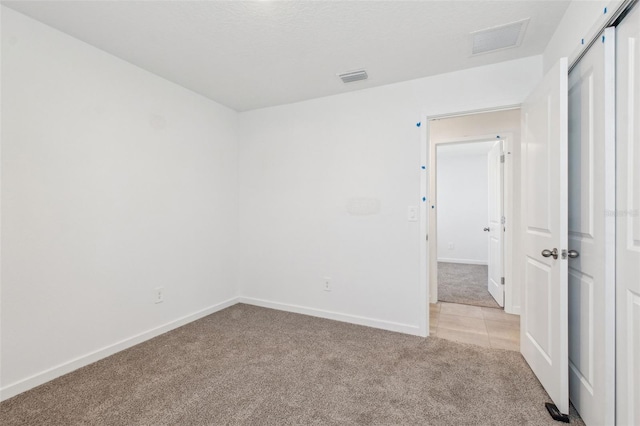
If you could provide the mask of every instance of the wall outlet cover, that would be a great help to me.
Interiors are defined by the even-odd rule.
[[[324,277],[323,286],[323,290],[329,292],[331,291],[331,278],[329,277]]]
[[[164,288],[162,287],[158,287],[154,289],[155,294],[155,298],[154,303],[159,304],[157,303],[162,303],[164,300]]]

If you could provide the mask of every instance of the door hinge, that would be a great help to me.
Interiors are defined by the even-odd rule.
[[[503,216],[501,218],[501,224],[504,224],[502,225],[506,224],[506,218],[507,217]]]
[[[426,234],[426,241],[428,241],[428,234]]]
[[[505,283],[505,277],[501,277],[501,284],[504,285]]]
[[[503,163],[505,162],[505,156],[503,153],[500,157],[500,162]]]

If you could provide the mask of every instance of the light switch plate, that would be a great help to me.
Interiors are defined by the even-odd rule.
[[[409,206],[408,209],[408,221],[413,222],[419,221],[418,220],[418,207],[416,206]]]

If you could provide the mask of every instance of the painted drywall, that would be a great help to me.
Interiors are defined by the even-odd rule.
[[[1,381],[2,399],[96,359],[232,303],[237,296],[236,265],[238,195],[237,190],[237,113],[15,12],[2,7],[2,196]],[[156,287],[163,287],[164,303],[154,304]]]
[[[437,254],[438,262],[446,262],[488,265],[488,233],[482,230],[489,225],[488,210],[488,153],[494,141],[488,143],[454,144],[444,144],[437,148]],[[481,153],[476,149],[478,145],[482,146]]]
[[[408,207],[419,206],[421,217],[426,217],[426,203],[422,202],[421,188],[426,184],[427,175],[422,166],[421,152],[426,152],[426,118],[432,115],[519,104],[541,79],[542,58],[539,56],[288,105],[240,113],[240,224],[239,273],[240,291],[246,301],[273,307],[352,321],[415,334],[426,333],[421,327],[426,323],[426,279],[421,281],[421,248],[426,236],[420,230],[420,222],[408,221]],[[331,277],[331,292],[324,291],[324,277]]]
[[[521,225],[520,172],[521,166],[520,135],[521,113],[519,108],[436,119],[429,121],[429,138],[431,151],[435,153],[435,147],[450,144],[456,144],[464,140],[475,140],[485,138],[500,138],[506,141],[508,146],[505,152],[505,215],[507,221],[505,225],[504,257],[506,286],[505,287],[505,311],[514,314],[520,314],[521,298],[520,283],[522,279],[519,274],[522,270],[519,264],[516,264],[521,245],[520,234]],[[436,257],[430,257],[430,280],[435,283],[437,275]],[[430,224],[429,233],[433,235],[436,229],[435,211],[431,210],[433,220]],[[437,301],[437,287],[432,285],[429,298],[433,302]],[[435,182],[430,182],[430,191],[436,192]]]
[[[570,62],[576,59],[592,38],[598,34],[600,29],[614,12],[624,3],[623,1],[599,0],[574,0],[569,5],[560,23],[557,27],[543,54],[543,69],[546,73],[562,57],[568,57]]]

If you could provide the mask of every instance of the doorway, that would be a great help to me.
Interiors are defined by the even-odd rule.
[[[517,280],[512,279],[514,255],[517,245],[516,237],[520,214],[518,189],[520,184],[519,166],[520,112],[518,105],[490,111],[478,111],[450,116],[430,117],[427,130],[428,148],[428,192],[431,196],[427,206],[428,213],[429,291],[429,333],[444,339],[490,347],[519,351],[519,326],[520,292]],[[476,297],[450,300],[447,287],[463,287],[466,279],[473,279],[476,291],[481,292],[484,304]],[[490,280],[494,285],[495,299],[490,290]],[[489,202],[490,192],[495,202]],[[490,178],[489,170],[495,171]]]
[[[503,304],[503,292],[501,281],[503,274],[503,263],[501,222],[503,202],[502,198],[503,176],[500,158],[502,154],[502,141],[491,140],[461,143],[441,144],[436,147],[437,225],[438,275],[438,301],[491,308],[501,308]]]
[[[479,240],[484,249],[484,258],[473,258],[471,254],[456,254],[458,262],[467,264],[486,263],[486,275],[483,286],[489,291],[489,275],[493,276],[499,290],[496,294],[496,307],[504,306],[505,313],[520,315],[520,295],[519,280],[513,277],[513,255],[518,249],[517,232],[520,221],[519,192],[513,190],[520,187],[520,174],[516,172],[520,166],[520,110],[518,106],[489,111],[481,111],[429,118],[427,131],[429,171],[428,192],[431,196],[428,202],[428,268],[429,282],[436,284],[429,287],[429,302],[435,304],[440,300],[438,281],[438,261],[451,259],[456,247],[456,241],[466,243],[465,238],[471,239],[471,232],[480,233]],[[446,202],[463,203],[467,196],[454,189],[438,191],[438,151],[456,150],[456,146],[461,150],[469,149],[476,150],[476,154],[487,156],[477,162],[486,168],[481,178],[487,195],[483,204],[483,216],[473,229],[462,233],[453,241],[439,235],[439,219],[445,218],[440,209],[446,207]],[[495,148],[494,163],[499,162],[501,177],[496,173],[492,191],[503,195],[494,194],[498,208],[489,209],[487,198],[489,190],[488,175],[489,148]],[[489,238],[498,243],[493,245],[493,256],[496,260],[489,263]],[[458,173],[458,177],[469,184],[472,180],[467,171]],[[490,213],[495,223],[491,232]],[[490,264],[498,265],[495,270],[489,271]],[[451,241],[455,248],[449,250]],[[441,206],[439,201],[444,201],[445,205]]]

